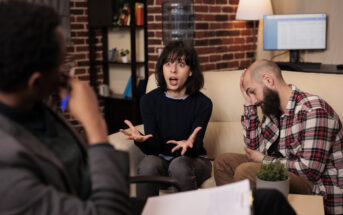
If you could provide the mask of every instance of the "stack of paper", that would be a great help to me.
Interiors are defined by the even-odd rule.
[[[251,211],[250,206],[250,188],[248,179],[243,181],[218,187],[178,193],[149,198],[141,215],[188,215],[192,214],[203,215],[225,215],[229,214],[250,215]]]

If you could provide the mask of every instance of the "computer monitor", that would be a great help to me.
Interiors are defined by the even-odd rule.
[[[264,16],[264,50],[290,50],[290,62],[299,62],[299,50],[319,50],[326,49],[326,14],[289,14],[287,15],[268,15]]]

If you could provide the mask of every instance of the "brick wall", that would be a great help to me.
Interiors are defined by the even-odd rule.
[[[218,69],[236,69],[241,66],[248,66],[251,62],[254,56],[253,37],[253,22],[236,21],[235,16],[239,0],[193,0],[194,5],[195,35],[195,40],[194,44],[199,56],[200,64],[203,71]],[[154,72],[156,62],[158,55],[158,49],[163,47],[162,36],[162,5],[163,0],[147,0],[148,6],[148,47],[149,59],[149,73]]]
[[[89,82],[90,78],[89,61],[88,34],[88,25],[87,0],[70,0],[70,17],[71,39],[71,44],[67,46],[68,53],[74,56],[76,63],[75,75],[77,79]],[[64,115],[73,125],[76,129],[82,133],[83,129],[79,123],[74,119],[70,116],[68,112],[64,113]]]

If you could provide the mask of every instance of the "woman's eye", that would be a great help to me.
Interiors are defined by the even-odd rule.
[[[181,67],[184,67],[186,65],[183,63],[179,63],[180,68]]]

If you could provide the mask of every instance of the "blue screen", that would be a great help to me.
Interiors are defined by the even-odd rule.
[[[291,15],[270,15],[264,16],[264,50],[293,50],[316,49],[326,49],[326,14],[293,14]]]

